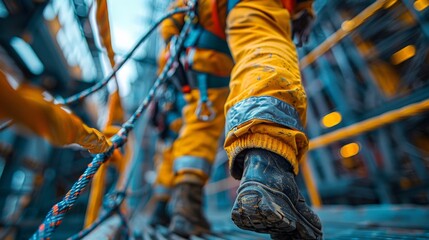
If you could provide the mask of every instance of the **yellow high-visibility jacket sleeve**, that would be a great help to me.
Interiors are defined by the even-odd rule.
[[[21,87],[16,90],[9,84],[5,74],[0,71],[0,119],[11,119],[15,122],[28,128],[35,133],[46,139],[54,145],[60,146],[68,144],[76,143],[87,149],[92,153],[99,153],[107,151],[111,147],[111,142],[101,133],[97,130],[89,127],[82,123],[80,119],[65,108],[52,102],[52,97],[36,88],[28,86]]]
[[[185,13],[178,13],[180,14],[176,14],[162,22],[160,29],[160,33],[165,42],[168,43],[174,35],[179,35],[180,32],[184,24],[184,21]],[[185,7],[186,6],[183,0],[177,0],[169,6],[169,10],[173,10],[177,8]]]

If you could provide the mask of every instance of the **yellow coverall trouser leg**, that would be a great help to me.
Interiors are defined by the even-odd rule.
[[[191,93],[184,95],[187,103],[183,110],[183,116],[184,124],[179,134],[178,138],[174,143],[174,168],[176,175],[174,182],[175,185],[182,182],[194,181],[190,176],[196,176],[195,181],[206,181],[209,176],[211,166],[215,158],[217,150],[219,138],[224,128],[225,121],[225,117],[223,113],[223,108],[229,92],[229,88],[213,88],[208,90],[208,99],[212,102],[214,111],[216,115],[214,119],[206,122],[199,119],[195,113],[199,102],[200,97],[199,90],[192,90]]]
[[[170,136],[166,139],[164,139],[164,144],[162,144],[162,149],[158,150],[163,153],[161,153],[161,157],[154,157],[159,159],[159,164],[157,159],[155,161],[157,166],[156,173],[156,177],[154,187],[154,195],[158,200],[162,200],[166,201],[169,200],[171,194],[171,190],[173,187],[173,183],[175,176],[173,168],[173,144],[176,139],[174,136]],[[183,125],[183,121],[180,116],[170,123],[169,122],[168,131],[173,133],[178,134]],[[167,115],[170,114],[176,114],[176,112],[168,112]]]
[[[158,199],[163,200],[168,200],[170,196],[170,191],[173,186],[174,177],[173,166],[173,145],[169,145],[163,149],[161,162],[158,167],[157,172],[157,176],[155,181],[155,185],[154,194]]]
[[[268,0],[254,0],[250,1],[242,0],[230,12],[227,18],[227,32],[229,45],[236,64],[233,70],[230,84],[231,92],[225,107],[227,119],[225,148],[230,159],[231,173],[235,178],[241,178],[242,172],[243,150],[250,148],[263,148],[279,154],[288,160],[294,168],[296,174],[298,170],[298,162],[308,147],[308,140],[302,128],[306,120],[306,95],[301,82],[296,50],[291,37],[290,13],[281,5],[280,1]]]

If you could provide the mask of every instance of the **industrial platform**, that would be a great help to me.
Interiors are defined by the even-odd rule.
[[[378,239],[383,240],[392,239],[401,239],[418,240],[429,239],[429,208],[412,205],[371,205],[367,206],[354,207],[346,206],[327,206],[317,210],[317,211],[323,222],[324,239],[340,240],[361,239]],[[210,212],[209,214],[212,225],[213,233],[202,236],[192,236],[191,239],[198,240],[202,239],[213,240],[228,239],[228,240],[251,239],[270,239],[268,235],[255,233],[237,228],[232,222],[227,211],[221,212]],[[154,228],[145,225],[146,216],[142,214],[138,214],[132,221],[134,239],[152,240],[175,239],[181,240],[181,237],[174,235],[170,235],[167,228],[163,226],[158,226]],[[101,226],[85,239],[100,239],[113,238],[118,233],[119,229],[115,228],[120,220],[114,217],[105,224]]]

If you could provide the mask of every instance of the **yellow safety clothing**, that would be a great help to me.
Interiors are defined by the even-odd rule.
[[[163,147],[161,157],[159,160],[157,168],[157,176],[155,180],[154,195],[159,199],[167,201],[170,198],[171,190],[173,186],[174,177],[175,177],[173,170],[173,145],[170,144]]]
[[[179,118],[177,119],[172,122],[171,123],[169,129],[173,132],[178,134],[183,125],[183,119]]]
[[[224,128],[225,120],[223,112],[224,105],[229,92],[228,85],[230,73],[234,64],[229,52],[223,52],[215,47],[211,48],[210,44],[217,45],[226,46],[226,50],[228,50],[224,34],[219,34],[219,29],[224,29],[226,19],[214,17],[210,9],[216,8],[215,14],[222,11],[225,17],[226,11],[226,2],[222,1],[218,4],[207,1],[200,1],[199,9],[207,8],[208,10],[199,11],[198,16],[199,22],[191,29],[188,40],[196,36],[198,40],[200,32],[205,31],[210,35],[214,35],[207,44],[209,46],[202,46],[195,42],[189,41],[185,41],[186,53],[183,54],[181,58],[188,74],[195,81],[200,81],[202,77],[207,85],[207,89],[203,89],[197,84],[193,85],[190,93],[183,95],[187,103],[182,112],[183,116],[183,126],[180,131],[179,136],[173,143],[173,147],[174,171],[176,175],[174,182],[176,184],[185,181],[189,181],[188,177],[195,175],[203,181],[207,180],[210,173],[210,169],[215,157],[218,144],[218,140]],[[167,44],[173,36],[179,34],[184,22],[184,18],[185,14],[178,14],[171,18],[164,21],[161,27],[161,35]],[[202,121],[196,114],[197,109],[201,101],[205,97],[212,103],[212,108],[215,115],[214,119],[210,121]],[[170,8],[184,7],[186,1],[180,0],[176,0]],[[208,111],[208,109],[203,109],[203,111]],[[206,92],[206,96],[202,96]]]
[[[234,65],[232,59],[229,55],[221,53],[212,49],[206,49],[195,46],[196,50],[190,57],[193,59],[188,59],[188,62],[192,63],[192,69],[196,71],[207,73],[217,76],[223,77],[227,77],[230,75],[233,65]],[[199,1],[199,9],[198,14],[199,24],[206,30],[216,35],[219,34],[218,25],[225,30],[226,0],[220,1],[216,1],[217,3],[216,7],[212,6],[214,1],[207,1]],[[181,29],[184,24],[185,13],[181,13],[167,19],[161,24],[160,33],[165,42],[168,43],[171,38],[179,34]],[[170,9],[187,6],[186,5],[184,0],[177,0],[171,4]],[[214,8],[219,11],[219,16],[224,16],[219,18],[215,18],[210,10]],[[164,64],[166,58],[165,56],[170,48],[166,47],[164,51],[164,57],[160,58]],[[225,40],[224,35],[219,38]]]
[[[200,72],[212,74],[212,75],[222,77],[229,77],[231,73],[234,63],[231,57],[227,55],[213,50],[207,49],[197,49],[193,58],[193,70]]]
[[[160,111],[164,111],[164,122],[167,126],[165,139],[159,143],[161,153],[159,158],[156,158],[155,162],[157,166],[156,170],[157,174],[154,186],[154,196],[159,199],[167,201],[169,199],[175,175],[173,169],[173,143],[177,138],[179,132],[183,125],[183,120],[181,114],[181,109],[183,104],[182,93],[175,91],[176,99],[174,103],[168,103],[168,106],[163,106]],[[160,54],[158,60],[158,75],[162,71],[169,57],[170,44],[168,42],[167,45]],[[172,35],[177,34],[180,33],[175,31],[176,27],[173,28],[168,26],[168,22],[172,19],[167,19],[160,31],[167,30],[172,31]],[[171,39],[171,34],[166,37]]]
[[[173,144],[174,160],[174,170],[178,176],[175,180],[175,185],[186,180],[179,175],[190,173],[195,174],[205,181],[209,178],[211,164],[213,163],[216,155],[220,135],[224,129],[225,117],[223,113],[223,108],[229,92],[229,88],[221,88],[217,89],[208,89],[208,98],[213,104],[213,109],[217,116],[212,121],[201,121],[195,113],[197,108],[200,97],[199,91],[195,89],[191,91],[191,93],[184,96],[188,104],[183,108],[183,126],[180,132],[179,136]]]
[[[154,196],[162,200],[168,200],[170,196],[171,190],[173,186],[175,175],[173,169],[173,143],[177,138],[178,133],[183,125],[183,121],[180,115],[175,112],[167,112],[166,119],[165,121],[168,125],[168,127],[166,139],[159,143],[161,152],[160,157],[156,157],[155,164],[157,167],[156,171],[157,173],[154,186]]]
[[[280,1],[254,0],[242,0],[230,10],[227,19],[227,32],[230,49],[236,64],[232,72],[230,86],[231,92],[225,107],[227,125],[225,147],[230,160],[231,172],[234,177],[240,178],[242,170],[239,163],[243,161],[243,150],[250,148],[263,148],[278,154],[289,160],[297,174],[298,170],[298,162],[308,148],[308,139],[303,130],[306,120],[306,95],[301,81],[296,50],[292,41],[291,30],[291,14],[282,5]]]
[[[236,156],[240,160],[240,153],[247,148],[264,148],[277,153],[289,160],[294,167],[294,172],[298,173],[298,162],[308,147],[308,140],[303,131],[306,119],[306,96],[301,82],[296,51],[291,34],[291,16],[307,8],[309,14],[314,14],[311,7],[312,1],[299,1],[295,4],[286,3],[294,1],[240,1],[230,12],[227,19],[227,0],[219,1],[199,0],[198,5],[198,23],[204,30],[224,39],[218,28],[225,29],[231,51],[236,64],[232,74],[233,80],[230,84],[231,93],[225,108],[227,115],[227,137],[225,143],[225,148],[231,161],[233,174]],[[184,110],[184,125],[178,140],[174,143],[175,173],[191,172],[202,177],[207,177],[212,154],[215,152],[216,140],[220,135],[212,135],[218,127],[215,119],[212,125],[200,121],[193,115],[198,103],[198,91],[193,90],[189,96],[185,96],[189,104]],[[192,63],[192,70],[218,76],[227,76],[231,70],[233,63],[227,53],[198,47],[187,46],[187,63]],[[163,36],[167,41],[175,34],[180,32],[174,28],[183,25],[183,20],[179,18],[165,22],[168,31],[163,31]],[[209,139],[214,141],[203,141],[212,147],[204,148],[204,144],[195,144],[195,139]],[[221,97],[225,90],[212,100],[215,105],[223,103]],[[204,137],[199,137],[197,131],[211,133]],[[184,164],[179,163],[184,156],[186,160]],[[176,5],[183,4],[182,0],[177,0]],[[174,182],[181,182],[180,175]],[[204,131],[205,127],[211,131]],[[191,127],[187,125],[196,125]]]
[[[65,107],[54,103],[53,97],[39,89],[26,85],[21,85],[18,89],[14,89],[9,83],[5,74],[0,71],[0,119],[13,119],[14,122],[24,126],[47,140],[54,145],[59,146],[76,143],[87,149],[92,153],[101,153],[107,151],[113,144],[101,133],[97,130],[86,126],[78,117],[73,114]]]
[[[179,13],[172,16],[161,23],[160,32],[162,39],[164,39],[165,43],[168,44],[173,36],[176,36],[180,34],[181,29],[184,24],[184,21],[185,13]],[[169,9],[174,9],[184,7],[186,6],[184,2],[185,1],[176,0],[170,4]],[[165,49],[168,50],[168,48]]]

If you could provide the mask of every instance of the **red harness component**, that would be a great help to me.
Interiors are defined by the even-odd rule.
[[[220,38],[225,39],[226,39],[226,37],[224,29],[222,29],[220,22],[218,7],[217,2],[216,0],[211,0],[211,7],[212,19],[214,26],[214,34]]]
[[[296,0],[281,0],[283,7],[287,9],[289,12],[291,16],[292,14],[296,4]]]

